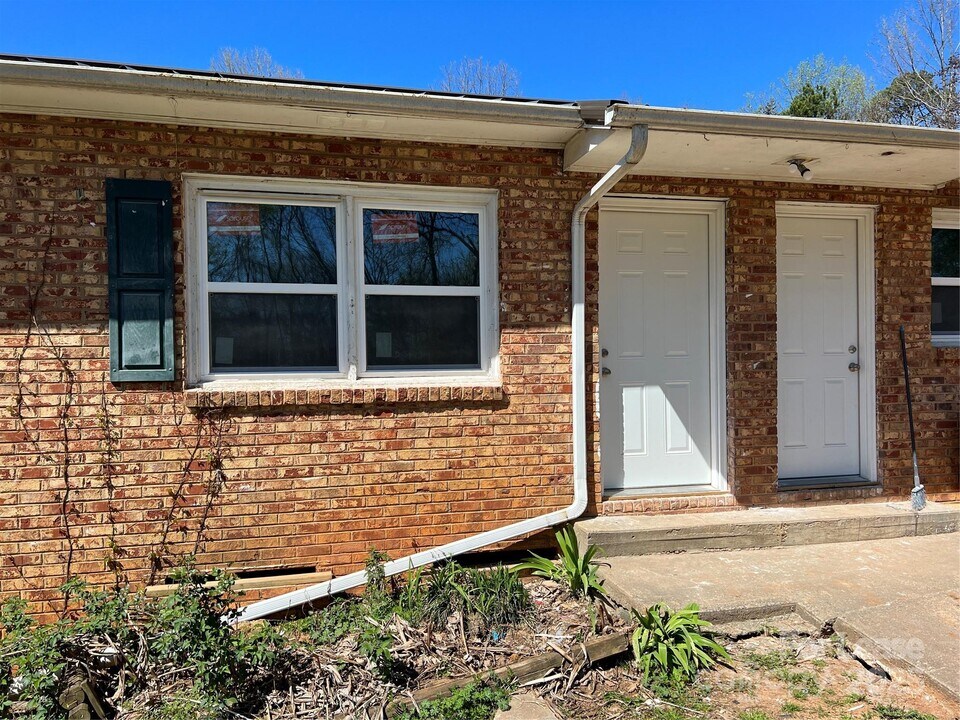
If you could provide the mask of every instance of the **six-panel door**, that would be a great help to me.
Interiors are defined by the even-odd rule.
[[[711,443],[709,221],[707,214],[666,212],[603,210],[600,225],[600,301],[599,336],[602,350],[600,392],[601,422],[601,457],[605,490],[711,485]]]
[[[777,222],[778,396],[779,475],[780,479],[860,476],[859,372],[857,222],[854,218],[780,217]]]

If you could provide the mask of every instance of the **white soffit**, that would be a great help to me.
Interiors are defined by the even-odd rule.
[[[629,144],[628,124],[645,121],[649,128],[649,143],[643,160],[633,171],[635,175],[742,179],[805,183],[789,172],[788,160],[801,159],[813,172],[811,183],[926,189],[934,189],[960,176],[960,132],[828,121],[624,106],[614,107],[612,127],[590,128],[581,131],[565,148],[565,170],[599,173],[621,158]],[[629,111],[617,123],[618,112]]]

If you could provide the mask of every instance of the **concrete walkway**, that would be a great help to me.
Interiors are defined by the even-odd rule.
[[[695,601],[709,616],[718,620],[757,617],[790,607],[818,623],[833,621],[835,629],[845,635],[849,642],[891,669],[899,667],[921,674],[960,700],[960,534],[950,534],[763,549],[613,557],[603,559],[611,565],[600,572],[611,595],[624,605],[642,608],[661,600],[675,609]]]

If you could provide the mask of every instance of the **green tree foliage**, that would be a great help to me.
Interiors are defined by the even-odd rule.
[[[906,73],[893,78],[889,86],[878,92],[873,99],[870,119],[879,122],[905,125],[920,126],[937,125],[931,109],[936,102],[932,88],[933,78],[929,72],[923,71],[919,73]]]
[[[840,118],[840,101],[837,89],[823,85],[813,85],[806,83],[791,101],[784,114],[796,117],[802,117],[836,119]]]
[[[807,117],[827,117],[846,120],[865,120],[870,112],[870,102],[874,92],[874,86],[862,69],[845,61],[835,62],[820,54],[815,57],[801,62],[773,84],[766,92],[748,94],[745,111],[769,115],[780,114]],[[813,108],[820,111],[831,110],[830,114],[803,114],[794,110],[810,112]],[[799,105],[793,106],[798,99]]]

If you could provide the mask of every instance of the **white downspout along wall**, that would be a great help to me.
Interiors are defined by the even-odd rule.
[[[646,125],[632,126],[631,143],[624,157],[608,171],[574,207],[571,228],[571,322],[572,344],[571,370],[572,375],[573,457],[573,501],[567,508],[488,531],[385,563],[384,572],[389,576],[564,523],[579,517],[586,508],[588,500],[586,426],[585,289],[585,223],[588,212],[642,159],[647,147],[648,134]],[[256,619],[282,612],[327,596],[343,592],[366,583],[366,571],[358,571],[329,581],[253,603],[243,608],[236,622]]]

